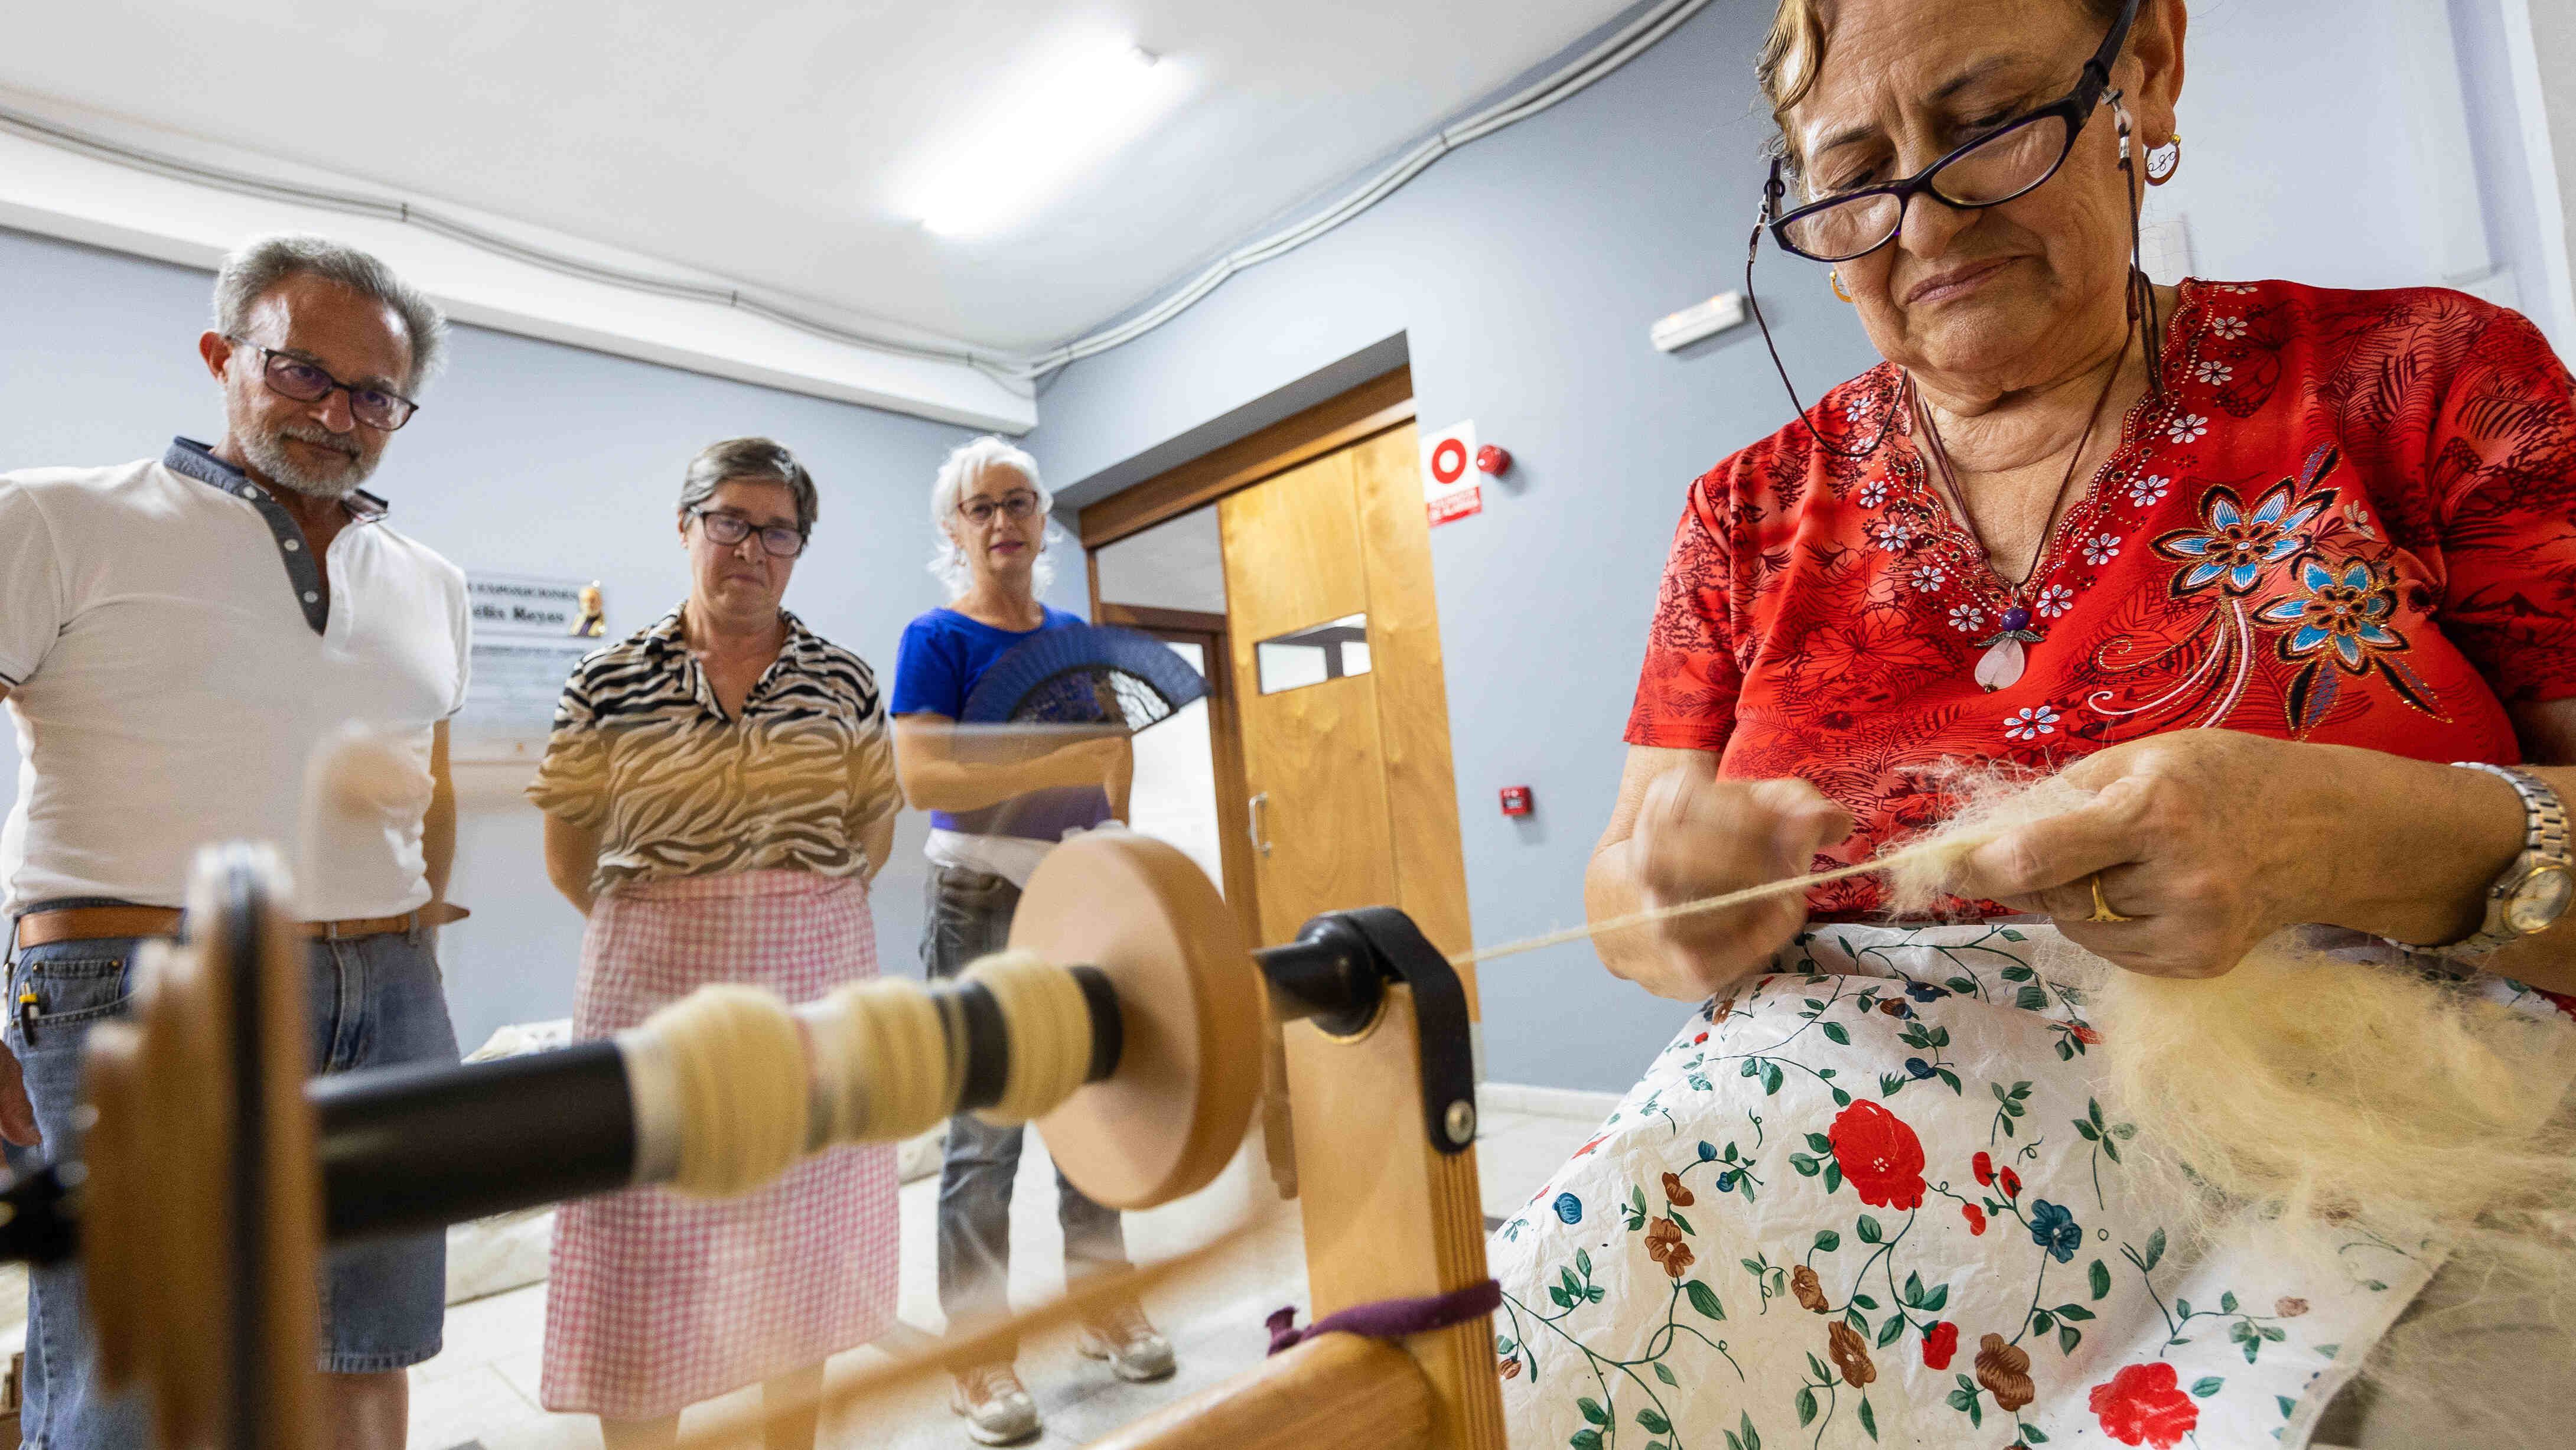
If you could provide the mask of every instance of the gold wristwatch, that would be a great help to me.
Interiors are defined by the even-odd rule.
[[[2576,857],[2571,857],[2567,813],[2557,791],[2528,771],[2480,762],[2456,762],[2457,767],[2489,773],[2511,785],[2523,802],[2527,816],[2525,847],[2487,890],[2483,923],[2476,934],[2438,949],[2448,954],[2482,955],[2548,929],[2560,919],[2576,896]]]

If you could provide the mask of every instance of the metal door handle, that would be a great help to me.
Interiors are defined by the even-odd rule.
[[[1249,831],[1251,843],[1258,854],[1265,856],[1271,853],[1272,845],[1264,836],[1264,812],[1269,798],[1267,791],[1251,795],[1248,803],[1249,815]]]

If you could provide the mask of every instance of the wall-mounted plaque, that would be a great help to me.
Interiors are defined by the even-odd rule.
[[[600,646],[606,617],[597,583],[580,579],[476,573],[468,575],[467,588],[472,619],[471,676],[466,704],[455,725],[452,749],[457,759],[471,761],[534,760],[541,755],[560,693],[575,663]]]

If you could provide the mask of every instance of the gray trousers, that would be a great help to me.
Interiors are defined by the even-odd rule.
[[[967,1112],[950,1119],[940,1185],[937,1233],[939,1295],[950,1326],[1005,1314],[1010,1260],[1009,1212],[1025,1129],[996,1127]],[[1021,892],[1004,877],[959,868],[934,867],[929,875],[922,953],[926,973],[933,978],[956,976],[978,958],[1004,949]],[[1083,1194],[1057,1172],[1057,1204],[1069,1278],[1127,1263],[1120,1215]]]

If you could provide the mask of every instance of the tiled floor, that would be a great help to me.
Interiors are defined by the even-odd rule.
[[[1048,1423],[1042,1447],[1080,1446],[1174,1398],[1220,1382],[1257,1362],[1267,1346],[1263,1317],[1286,1303],[1305,1313],[1302,1241],[1292,1212],[1275,1215],[1224,1255],[1216,1271],[1149,1299],[1149,1310],[1177,1348],[1182,1368],[1173,1382],[1128,1386],[1072,1352],[1069,1333],[1035,1341],[1022,1350],[1020,1368]],[[546,1414],[537,1404],[545,1287],[538,1285],[451,1308],[444,1353],[413,1372],[413,1450],[446,1450],[476,1441],[487,1450],[595,1450],[601,1443],[591,1418]],[[1478,1147],[1485,1213],[1499,1218],[1515,1210],[1597,1125],[1604,1110],[1584,1116],[1497,1110],[1483,1126]],[[1130,1250],[1139,1259],[1163,1258],[1196,1246],[1275,1201],[1255,1147],[1207,1191],[1183,1203],[1127,1218]],[[935,1178],[902,1189],[901,1326],[887,1342],[835,1358],[828,1374],[842,1381],[920,1344],[942,1324],[936,1303],[933,1225]],[[874,1450],[950,1450],[969,1443],[945,1407],[946,1381],[936,1378],[824,1427],[822,1444]],[[1014,1299],[1027,1305],[1061,1292],[1061,1238],[1053,1215],[1052,1167],[1033,1138],[1023,1163],[1014,1205]]]

